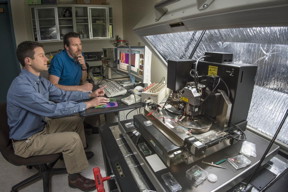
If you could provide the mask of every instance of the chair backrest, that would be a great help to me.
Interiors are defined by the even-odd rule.
[[[9,133],[8,118],[6,110],[6,103],[1,103],[0,106],[0,150],[2,153],[6,151],[7,149],[11,144],[11,142],[9,138]]]

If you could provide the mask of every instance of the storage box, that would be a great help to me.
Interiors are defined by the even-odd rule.
[[[58,0],[58,2],[56,3],[61,4],[75,4],[76,2],[76,0]]]
[[[42,0],[42,4],[57,4],[57,0]]]
[[[40,5],[41,4],[41,0],[26,0],[26,4],[31,5]]]
[[[107,4],[106,1],[107,0],[77,0],[77,4],[97,4],[99,5],[104,4],[102,5]]]
[[[76,3],[79,4],[90,4],[90,0],[76,0]]]
[[[102,5],[100,4],[105,5],[107,4],[106,0],[91,0],[91,4],[97,4]]]

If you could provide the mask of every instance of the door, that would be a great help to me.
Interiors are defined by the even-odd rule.
[[[0,72],[0,80],[1,84],[0,89],[0,102],[5,102],[6,98],[7,92],[12,81],[18,74],[20,71],[20,66],[18,63],[16,56],[16,46],[12,21],[12,17],[10,13],[11,12],[9,8],[8,3],[0,3],[0,21],[1,25],[0,30],[0,59],[1,57],[0,64],[1,69]]]

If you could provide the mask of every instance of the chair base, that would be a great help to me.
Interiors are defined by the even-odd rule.
[[[51,178],[53,175],[67,173],[66,168],[56,168],[50,169],[45,165],[41,165],[38,173],[35,174],[28,178],[13,186],[11,192],[18,192],[18,190],[23,188],[41,179],[43,180],[43,191],[46,192],[50,192],[51,184]]]

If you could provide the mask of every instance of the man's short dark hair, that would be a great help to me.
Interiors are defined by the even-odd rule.
[[[80,34],[75,32],[70,32],[66,34],[65,34],[63,38],[64,47],[65,49],[65,45],[68,46],[70,45],[69,39],[72,38],[80,38]]]
[[[17,48],[16,52],[17,58],[23,67],[25,66],[25,58],[28,57],[34,59],[34,55],[35,53],[34,49],[38,47],[42,47],[43,49],[43,45],[37,42],[31,41],[25,41],[21,43],[20,43]]]

